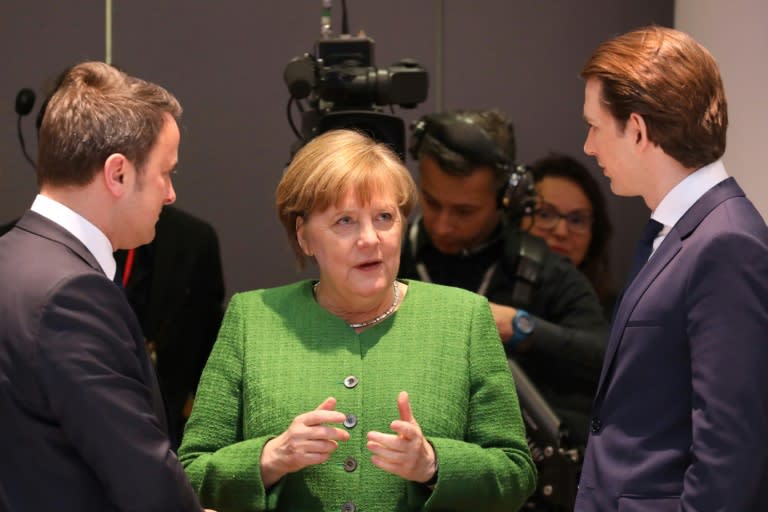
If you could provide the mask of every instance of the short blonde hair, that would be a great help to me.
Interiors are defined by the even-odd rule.
[[[368,202],[376,191],[392,191],[404,221],[411,214],[416,202],[416,186],[408,170],[389,147],[375,141],[363,134],[352,130],[331,130],[313,139],[298,151],[290,163],[276,189],[276,204],[278,215],[288,236],[300,268],[304,268],[305,256],[298,243],[296,232],[296,220],[300,217],[305,217],[314,212],[320,212],[339,203],[348,191],[352,190],[363,203]]]

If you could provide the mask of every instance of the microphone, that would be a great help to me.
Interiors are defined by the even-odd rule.
[[[36,98],[36,96],[33,90],[29,88],[23,88],[16,94],[15,107],[16,113],[20,116],[25,116],[30,113],[34,105]]]
[[[17,130],[22,152],[27,161],[36,169],[36,164],[27,151],[21,127],[21,119],[30,113],[35,103],[36,96],[33,90],[29,88],[23,88],[16,94],[15,106],[15,110],[18,115],[17,122]]]

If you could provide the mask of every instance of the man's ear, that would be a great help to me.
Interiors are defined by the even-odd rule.
[[[313,255],[305,238],[305,222],[303,216],[297,216],[296,220],[295,225],[296,236],[297,242],[302,251],[309,257],[313,256]]]
[[[629,117],[626,124],[626,130],[630,130],[629,134],[634,142],[636,144],[644,146],[649,143],[646,123],[643,116],[633,112]]]
[[[126,157],[118,152],[110,155],[105,161],[103,171],[103,179],[108,190],[116,197],[121,197],[125,192],[127,184],[129,180],[130,167],[130,163]]]

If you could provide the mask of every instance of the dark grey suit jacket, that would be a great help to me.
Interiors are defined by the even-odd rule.
[[[594,416],[575,508],[576,512],[668,512],[687,511],[752,512],[768,510],[768,304],[768,227],[734,180],[729,178],[709,190],[684,214],[627,289],[617,309],[594,406]]]
[[[108,511],[113,510],[159,511],[200,511],[200,506],[177,459],[169,447],[162,403],[139,325],[121,289],[107,279],[94,257],[76,238],[55,223],[33,212],[27,212],[12,230],[0,238],[0,454],[0,496],[4,495],[10,510]]]

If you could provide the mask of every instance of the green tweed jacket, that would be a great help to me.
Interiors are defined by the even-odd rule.
[[[188,422],[178,455],[204,506],[223,512],[272,510],[296,512],[307,511],[385,512],[408,511],[515,511],[534,490],[536,474],[526,442],[514,385],[487,301],[483,297],[463,290],[413,281],[396,314],[358,334],[341,319],[319,306],[313,297],[311,280],[276,288],[243,293],[233,296],[218,338],[202,376],[191,418]],[[328,461],[288,475],[268,490],[260,480],[260,454],[265,443],[284,431],[296,416],[314,409],[329,396],[337,398],[337,410],[357,417],[348,442],[343,442]],[[432,491],[422,484],[407,481],[373,466],[365,443],[368,430],[391,432],[388,425],[399,416],[395,398],[402,389],[408,392],[414,416],[435,449],[439,462],[438,483]]]

